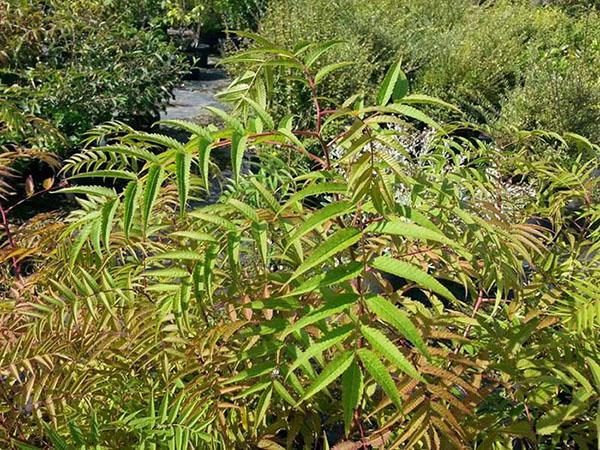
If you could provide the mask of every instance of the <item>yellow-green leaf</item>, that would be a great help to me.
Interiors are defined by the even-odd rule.
[[[288,283],[294,279],[317,266],[336,254],[344,250],[358,242],[361,237],[361,231],[355,228],[346,228],[337,231],[324,241],[326,242],[321,243],[313,253],[297,268],[288,281]]]
[[[310,345],[307,350],[300,354],[296,360],[288,367],[288,375],[300,366],[304,364],[314,357],[321,354],[330,347],[346,339],[351,334],[354,329],[354,324],[349,324],[337,328],[327,333],[318,341]]]
[[[281,339],[283,339],[290,334],[303,328],[306,326],[324,319],[342,311],[354,303],[358,300],[358,295],[353,293],[345,293],[341,294],[335,294],[331,299],[330,297],[322,307],[307,315],[291,325],[285,328],[281,333]]]
[[[401,408],[401,399],[397,388],[391,376],[383,364],[379,359],[376,354],[369,350],[364,348],[362,348],[357,351],[359,357],[362,362],[364,367],[397,407]]]
[[[350,202],[334,202],[318,210],[310,216],[298,227],[290,238],[285,250],[284,253],[299,239],[308,233],[324,223],[347,212],[352,206]]]
[[[325,388],[339,377],[350,365],[354,359],[354,353],[350,351],[347,351],[337,356],[329,365],[328,364],[325,368],[317,377],[312,384],[307,390],[301,399],[300,402],[307,400]]]
[[[246,150],[246,145],[248,137],[247,135],[235,132],[232,138],[231,145],[231,159],[234,178],[237,184],[240,179],[243,160],[243,157]]]
[[[139,187],[139,182],[135,181],[131,181],[127,186],[124,193],[124,199],[123,226],[125,235],[128,240],[131,228],[132,222],[137,207],[137,203],[141,189]]]
[[[453,294],[438,281],[418,267],[408,262],[402,261],[386,256],[379,256],[370,264],[372,268],[401,277],[416,283],[420,286],[430,290],[453,301],[457,301]]]
[[[109,247],[110,235],[112,229],[113,221],[116,211],[119,205],[118,197],[109,201],[103,206],[102,211],[101,231],[104,243],[107,248]]]
[[[387,359],[400,370],[419,381],[425,381],[415,368],[404,356],[398,349],[396,345],[380,331],[374,328],[362,324],[361,329],[361,333],[376,351]]]
[[[190,185],[190,179],[191,163],[192,157],[190,153],[184,152],[178,152],[175,157],[176,172],[178,196],[179,198],[180,217],[184,216]]]
[[[370,224],[364,231],[375,234],[386,234],[405,237],[409,238],[433,241],[456,246],[454,242],[442,234],[433,230],[411,223],[398,220],[379,222]]]
[[[363,393],[364,383],[364,379],[362,371],[356,361],[353,361],[352,363],[344,373],[342,380],[342,402],[345,430],[345,434],[348,435],[351,426],[355,411],[359,404]]]
[[[375,296],[367,299],[367,304],[370,310],[374,312],[378,317],[391,325],[403,336],[407,339],[426,356],[430,356],[424,341],[417,329],[405,313],[399,309],[386,299],[380,296]]]
[[[164,176],[164,170],[162,166],[158,165],[155,165],[150,168],[146,182],[146,187],[144,192],[143,207],[143,228],[146,229],[148,225],[149,219],[155,202],[158,196],[158,193],[162,184]]]
[[[313,291],[319,288],[325,287],[343,282],[356,277],[363,271],[363,263],[359,261],[351,261],[350,263],[341,265],[323,273],[320,273],[309,279],[296,288],[291,292],[283,296],[284,297],[294,296]]]

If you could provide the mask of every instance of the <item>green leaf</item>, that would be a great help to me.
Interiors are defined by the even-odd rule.
[[[312,358],[323,353],[326,350],[332,346],[344,340],[351,335],[354,329],[354,324],[348,324],[337,328],[327,333],[318,341],[310,345],[307,350],[300,354],[296,360],[288,367],[288,375],[300,366],[308,362]]]
[[[307,400],[325,388],[339,377],[350,365],[354,359],[354,353],[350,351],[346,351],[339,355],[328,365],[325,368],[316,378],[311,386],[307,390],[299,402],[300,403]]]
[[[331,73],[342,68],[355,64],[354,62],[340,62],[331,64],[324,67],[319,70],[315,77],[315,83],[318,84],[324,79]]]
[[[429,358],[430,354],[422,338],[417,329],[404,312],[399,309],[386,299],[380,296],[375,296],[367,299],[367,304],[370,310],[374,312],[378,317],[391,325],[403,336],[425,355]]]
[[[270,190],[268,189],[261,183],[255,178],[250,178],[251,184],[255,187],[272,210],[276,212],[280,208],[280,203]]]
[[[595,386],[596,386],[596,390],[600,393],[600,364],[590,357],[585,358],[585,359],[589,367],[593,377]]]
[[[163,425],[166,421],[168,413],[169,399],[169,394],[170,393],[166,392],[163,398],[162,398],[158,413],[159,423]]]
[[[231,157],[234,179],[238,183],[240,179],[244,153],[246,149],[247,136],[239,133],[234,133],[232,138],[231,149]]]
[[[212,148],[212,139],[200,138],[199,145],[199,164],[202,177],[204,182],[204,186],[207,191],[210,189],[209,178],[209,171],[210,155]]]
[[[132,157],[136,159],[142,159],[154,163],[158,163],[159,161],[158,157],[149,151],[144,148],[121,145],[113,145],[109,146],[103,146],[95,148],[95,150],[104,152],[122,154],[120,155],[128,156]]]
[[[278,47],[275,44],[259,34],[247,31],[236,30],[234,33],[239,36],[248,39],[255,41],[259,45],[259,49],[268,48],[274,49]]]
[[[439,229],[426,215],[419,211],[415,209],[408,206],[398,206],[398,212],[401,216],[406,218],[422,227],[427,228],[435,233],[439,235],[443,235]]]
[[[585,137],[575,133],[569,132],[564,133],[564,137],[568,138],[574,142],[579,150],[591,150],[595,147],[590,140]]]
[[[436,130],[442,130],[442,126],[440,124],[424,113],[408,105],[400,104],[393,104],[388,106],[389,109],[396,113],[416,120],[426,124],[427,125]]]
[[[74,175],[69,177],[69,180],[87,178],[111,178],[118,179],[137,180],[136,174],[125,170],[98,170],[96,171],[91,171]]]
[[[293,204],[298,202],[307,197],[327,193],[345,193],[347,190],[347,185],[344,183],[314,183],[305,188],[291,196],[285,204],[281,208],[278,214],[279,214]]]
[[[91,232],[93,225],[93,221],[84,226],[80,231],[75,241],[72,245],[70,249],[69,267],[72,269],[74,266],[78,256],[84,244]]]
[[[319,45],[307,55],[305,62],[306,66],[310,67],[324,54],[331,49],[343,43],[344,41],[336,40],[334,41],[329,41]]]
[[[192,156],[190,153],[184,152],[178,152],[175,157],[176,174],[178,195],[179,199],[180,218],[184,217],[190,185],[190,176]]]
[[[276,391],[282,399],[286,401],[289,405],[294,406],[295,406],[297,402],[292,396],[285,388],[280,381],[276,380],[273,380],[273,385]]]
[[[263,363],[257,364],[250,368],[241,371],[236,375],[228,380],[224,381],[223,384],[225,385],[242,381],[260,376],[268,373],[273,371],[276,366],[274,362],[265,362]]]
[[[116,211],[119,205],[118,197],[114,199],[109,201],[104,205],[102,209],[101,222],[101,231],[105,246],[108,248],[110,240],[110,234],[112,229],[113,221]]]
[[[191,212],[188,214],[191,216],[216,225],[223,228],[224,230],[232,232],[238,232],[237,228],[235,224],[229,220],[219,215],[206,213],[202,209],[198,209]]]
[[[375,234],[386,234],[406,237],[409,238],[433,241],[455,246],[458,245],[440,233],[413,223],[405,222],[397,220],[388,221],[373,223],[368,226],[364,231]]]
[[[221,109],[209,106],[205,106],[204,109],[206,109],[215,115],[219,118],[230,128],[236,131],[236,133],[241,133],[243,129],[241,122],[232,116]]]
[[[249,205],[243,202],[236,199],[227,199],[227,203],[240,212],[249,220],[254,223],[258,223],[259,219],[258,215],[255,209]]]
[[[180,278],[185,278],[189,276],[189,272],[185,269],[174,267],[164,269],[150,270],[144,272],[142,276],[153,277]]]
[[[200,254],[192,251],[182,250],[177,251],[170,251],[150,256],[148,259],[151,260],[158,259],[183,260],[190,261],[188,260],[198,261],[202,261],[204,257]]]
[[[357,353],[365,368],[377,383],[381,386],[383,390],[397,407],[401,408],[401,399],[396,386],[391,376],[383,364],[379,359],[376,354],[369,350],[364,348],[360,348]]]
[[[133,218],[137,207],[137,203],[141,189],[140,188],[140,183],[137,181],[131,181],[127,186],[124,193],[124,201],[123,226],[126,239],[128,239],[131,228]]]
[[[138,133],[131,133],[126,136],[127,139],[131,139],[138,140],[143,142],[155,144],[166,147],[167,149],[171,149],[182,150],[183,146],[180,142],[173,138],[172,137],[156,133],[136,132]]]
[[[364,382],[364,376],[358,364],[354,360],[352,363],[344,373],[342,380],[342,401],[345,430],[345,435],[347,436],[350,430],[355,411],[358,406],[363,394]]]
[[[202,242],[217,242],[217,239],[211,235],[207,233],[198,232],[194,231],[182,231],[178,232],[175,232],[170,235],[180,237]]]
[[[269,257],[268,230],[268,226],[267,222],[263,221],[262,222],[252,223],[252,230],[253,236],[255,240],[260,253],[263,264],[266,267],[268,263]]]
[[[298,240],[308,233],[324,223],[347,212],[352,206],[351,202],[334,202],[318,210],[310,216],[298,227],[290,238],[288,243],[284,251],[285,254],[290,246],[294,244]]]
[[[77,186],[65,188],[55,191],[52,193],[65,194],[81,194],[91,196],[99,196],[112,198],[117,196],[116,192],[113,189],[101,186],[89,185],[91,186]]]
[[[338,266],[326,272],[314,276],[309,279],[296,288],[291,292],[281,297],[286,297],[299,295],[316,290],[316,289],[340,283],[358,276],[363,271],[363,264],[359,261],[352,261],[350,263]]]
[[[284,329],[281,333],[280,339],[283,339],[290,334],[303,328],[306,326],[324,319],[340,312],[356,302],[358,298],[358,295],[353,293],[345,293],[341,294],[337,294],[332,297],[327,299],[326,303],[320,308],[302,318]]]
[[[284,130],[291,131],[293,127],[293,125],[294,115],[290,115],[288,114],[281,119],[278,125],[278,131],[283,129]]]
[[[452,293],[433,277],[418,267],[408,262],[402,261],[386,256],[379,256],[370,265],[372,268],[401,277],[419,284],[419,286],[426,288],[453,301],[458,302]]]
[[[202,137],[210,138],[210,134],[208,130],[204,127],[192,122],[185,120],[171,119],[167,119],[157,122],[161,125],[169,126],[175,128],[184,130],[190,133],[190,134]]]
[[[424,380],[415,368],[404,356],[398,349],[396,345],[392,342],[380,331],[374,328],[362,324],[361,329],[361,333],[378,353],[382,355],[396,366],[400,370],[419,381],[424,382]]]
[[[52,445],[54,449],[61,450],[68,450],[69,446],[67,442],[55,431],[52,427],[45,423],[43,423],[44,427]]]
[[[344,228],[334,233],[322,243],[318,247],[296,270],[289,279],[288,283],[294,279],[320,264],[339,252],[344,250],[358,242],[361,237],[361,231],[355,228]]]
[[[269,379],[269,381],[258,382],[249,388],[245,390],[241,393],[232,398],[236,400],[244,398],[248,397],[248,396],[261,391],[272,385],[272,383]]]
[[[299,148],[304,149],[304,146],[300,140],[296,137],[292,131],[286,128],[279,128],[277,132],[288,139],[288,140]]]
[[[158,165],[155,165],[150,168],[146,182],[146,187],[144,192],[143,207],[143,228],[146,230],[152,210],[158,195],[164,176],[164,170],[162,166]]]
[[[588,406],[588,400],[591,394],[581,390],[574,393],[571,403],[567,405],[556,406],[541,417],[538,420],[536,424],[536,430],[539,435],[545,436],[554,434],[562,424],[571,420],[572,420],[584,411]]]
[[[462,113],[458,108],[451,104],[443,101],[437,98],[421,94],[412,94],[404,97],[400,101],[401,103],[410,104],[425,104],[434,106],[438,106],[453,110],[461,115]]]
[[[244,101],[248,103],[257,114],[262,121],[266,126],[268,130],[272,130],[276,127],[273,119],[269,113],[255,101],[247,97],[243,97]]]
[[[405,73],[401,69],[392,94],[392,102],[398,102],[408,94],[409,88],[409,84],[408,79]]]
[[[258,402],[256,412],[255,430],[259,428],[263,423],[270,405],[273,391],[273,387],[270,388],[263,392]]]
[[[392,98],[395,100],[400,98],[405,95],[408,90],[408,83],[405,75],[401,69],[401,62],[399,61],[390,67],[380,87],[376,100],[377,104],[383,106],[387,105]]]
[[[98,220],[94,220],[92,228],[90,235],[90,240],[93,248],[99,258],[102,258],[101,242],[102,236],[102,229],[101,231],[102,223],[102,217]]]

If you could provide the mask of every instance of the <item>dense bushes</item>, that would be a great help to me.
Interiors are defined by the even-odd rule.
[[[211,34],[220,33],[227,29],[255,29],[267,6],[267,0],[167,0],[164,4],[162,14],[157,14],[154,20],[155,23],[160,23],[179,28],[188,27],[202,34]]]
[[[598,231],[599,212],[593,189],[597,183],[591,164],[562,167],[544,157],[565,144],[557,134],[522,132],[520,141],[501,149],[465,137],[464,130],[444,129],[418,108],[420,103],[445,108],[443,101],[410,94],[399,64],[392,65],[373,102],[364,104],[358,96],[325,109],[325,79],[342,76],[338,65],[322,67],[319,58],[332,45],[314,45],[291,51],[261,41],[255,50],[230,59],[248,69],[222,97],[231,101],[232,113],[214,110],[224,127],[170,122],[192,134],[188,142],[114,126],[100,130],[106,146],[88,148],[67,161],[64,173],[71,183],[98,177],[118,180],[124,189],[73,184],[62,192],[80,196],[79,207],[62,223],[37,228],[14,239],[13,254],[23,245],[40,266],[32,277],[20,277],[0,303],[0,443],[18,448],[204,448],[225,449],[428,448],[432,449],[595,448],[600,390]],[[286,72],[310,92],[312,105],[277,123],[270,112],[274,80]],[[215,204],[207,204],[224,149],[230,160],[231,176],[222,180],[229,186]],[[541,228],[524,222],[531,214],[548,218],[552,226]],[[413,135],[422,122],[434,129],[417,140]],[[296,127],[297,119],[314,114],[310,128]],[[256,172],[242,170],[248,158],[263,167]],[[541,156],[530,154],[533,145],[546,148]]]
[[[32,195],[46,192],[54,179],[61,160],[77,149],[84,133],[96,125],[109,120],[119,120],[138,127],[146,127],[158,119],[160,110],[169,98],[184,69],[182,59],[161,30],[150,26],[154,14],[161,14],[156,2],[137,1],[120,4],[107,0],[82,1],[58,0],[0,0],[0,151],[1,193],[14,195],[3,198],[0,207],[6,212],[7,208]],[[28,203],[23,213],[30,217],[33,203]]]
[[[507,94],[502,106],[501,123],[524,128],[544,128],[556,130],[574,130],[597,142],[600,141],[600,132],[597,125],[600,119],[600,37],[600,17],[597,13],[581,16],[579,20],[567,20],[562,12],[555,10],[545,10],[535,16],[533,24],[539,31],[534,47],[530,49],[534,56],[535,64],[528,65],[523,72],[521,83]]]
[[[371,93],[380,80],[388,64],[394,56],[397,45],[395,45],[398,29],[395,25],[398,18],[397,8],[393,8],[394,1],[387,2],[372,8],[366,2],[339,0],[321,3],[317,7],[309,0],[279,1],[272,2],[261,24],[261,35],[279,45],[291,48],[304,42],[317,42],[325,40],[344,40],[343,44],[325,58],[323,64],[344,60],[351,61],[353,65],[351,70],[325,80],[324,85],[329,96],[338,101],[346,97],[349,93],[365,91]],[[310,93],[302,86],[291,82],[278,84],[274,107],[276,115],[292,114],[300,108],[305,108],[310,99]]]
[[[176,52],[158,33],[136,26],[144,16],[137,16],[145,8],[133,1],[128,8],[117,8],[107,1],[92,2],[5,0],[0,3],[0,46],[2,53],[1,91],[3,97],[25,113],[35,115],[51,123],[76,144],[82,133],[96,124],[113,119],[137,121],[140,125],[156,117],[161,104],[167,99],[182,70]]]
[[[401,59],[416,91],[437,96],[455,104],[467,114],[469,119],[492,125],[534,126],[561,132],[570,131],[586,135],[596,142],[600,139],[597,124],[600,120],[600,106],[598,102],[598,85],[600,78],[600,16],[594,10],[578,8],[567,10],[551,6],[536,6],[530,1],[504,1],[484,2],[433,0],[405,1],[377,0],[371,3],[352,0],[323,3],[310,0],[276,0],[261,25],[262,35],[278,44],[292,45],[304,41],[317,41],[323,37],[348,41],[347,46],[339,48],[337,56],[356,62],[355,69],[329,82],[328,89],[338,99],[360,90],[372,95],[386,68],[397,58]],[[306,100],[306,94],[287,87],[281,95],[279,102],[283,107]]]

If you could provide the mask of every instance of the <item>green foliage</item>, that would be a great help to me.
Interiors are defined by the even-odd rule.
[[[501,127],[514,126],[520,129],[540,128],[560,132],[573,132],[587,136],[594,142],[598,142],[597,124],[600,119],[598,94],[599,60],[598,33],[600,22],[597,10],[590,6],[565,10],[554,2],[504,1],[483,2],[435,0],[400,1],[380,0],[370,1],[348,0],[323,3],[315,0],[277,0],[269,9],[260,26],[262,36],[280,45],[290,47],[303,42],[317,42],[327,39],[345,41],[322,62],[350,60],[353,68],[325,81],[324,89],[338,102],[353,94],[360,92],[373,99],[388,67],[399,60],[415,91],[435,96],[459,106],[469,120]],[[311,98],[306,90],[292,80],[277,90],[275,103],[277,114],[293,113],[299,107],[306,107]],[[430,111],[433,115],[447,119],[456,115],[446,111]]]
[[[599,387],[598,234],[593,225],[600,217],[595,197],[591,163],[564,167],[530,152],[541,145],[550,153],[569,143],[556,133],[520,132],[518,141],[502,150],[458,137],[449,125],[434,131],[418,150],[407,145],[420,123],[434,123],[418,105],[432,106],[436,99],[406,95],[406,80],[394,65],[380,88],[379,104],[362,103],[356,95],[343,103],[322,103],[329,93],[315,81],[335,43],[314,44],[289,51],[257,37],[255,47],[229,60],[248,69],[221,96],[232,104],[229,112],[213,110],[225,125],[204,127],[170,122],[192,132],[187,143],[113,124],[97,131],[107,145],[87,149],[68,160],[64,172],[74,182],[87,171],[129,180],[123,190],[97,186],[69,186],[62,191],[78,195],[79,208],[70,213],[32,280],[23,279],[0,304],[3,348],[0,359],[0,443],[17,448],[311,448],[459,448],[568,447],[593,448],[597,443]],[[293,77],[311,96],[311,106],[296,115],[313,116],[302,129],[290,117],[274,122],[269,104],[282,76]],[[586,206],[576,217],[582,229],[572,229],[563,205],[576,197]],[[532,213],[552,218],[555,228],[552,234],[524,221]],[[521,173],[533,191],[516,189],[508,180]],[[244,154],[259,162],[256,174],[244,168]],[[450,281],[471,294],[461,297],[442,283]],[[385,272],[402,276],[405,284],[396,288]],[[215,199],[212,189],[220,180],[227,185]],[[219,175],[218,158],[232,163]],[[599,149],[572,135],[578,145]],[[421,300],[409,294],[418,288]]]
[[[534,25],[539,29],[536,47],[533,51],[537,62],[528,66],[524,72],[522,84],[508,93],[502,107],[501,123],[510,124],[522,128],[538,128],[573,131],[586,136],[594,142],[600,142],[600,135],[595,124],[599,121],[600,101],[599,93],[600,73],[600,34],[599,29],[600,17],[597,12],[584,15],[578,20],[568,19],[564,13],[552,10],[536,15]]]
[[[194,29],[203,34],[212,34],[220,32],[224,29],[255,29],[267,5],[266,0],[166,0],[163,5],[164,11],[163,15],[155,14],[154,23],[163,23],[175,27],[186,27]]]
[[[110,0],[79,1],[51,0],[0,0],[0,196],[2,200],[0,207],[7,216],[2,222],[7,235],[14,234],[5,227],[17,227],[22,219],[41,207],[28,200],[57,187],[56,176],[61,161],[79,146],[84,133],[94,126],[108,120],[119,119],[138,126],[147,126],[155,120],[179,78],[184,67],[173,46],[167,42],[161,30],[150,28],[149,23],[153,14],[160,14],[159,2],[149,1],[127,2],[121,5]],[[29,248],[14,256],[25,257],[34,249]],[[18,271],[18,265],[13,261],[13,271]],[[8,252],[15,251],[16,242]],[[20,210],[10,211],[21,204]]]
[[[64,141],[56,143],[49,150],[69,150],[72,145],[77,144],[82,134],[95,125],[111,119],[123,119],[143,124],[155,119],[161,106],[168,98],[182,70],[181,62],[174,50],[159,33],[148,28],[143,15],[137,14],[145,8],[134,1],[128,8],[116,8],[111,2],[100,0],[93,2],[3,0],[0,4],[0,91],[1,98],[26,114],[32,114],[49,122],[69,138],[70,144]]]

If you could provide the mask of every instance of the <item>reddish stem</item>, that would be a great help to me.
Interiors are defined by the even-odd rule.
[[[316,112],[316,133],[315,137],[318,139],[324,153],[327,166],[328,169],[331,165],[328,146],[324,141],[321,135],[322,120],[324,113],[320,105],[318,97],[317,87],[313,77],[310,74],[306,68],[305,73],[309,87],[310,88],[313,101]]]
[[[31,199],[32,198],[48,192],[52,190],[51,189],[55,186],[51,186],[50,188],[45,189],[41,191],[36,192],[29,196],[21,200],[9,207],[4,211],[9,214],[11,210],[23,203]]]
[[[266,141],[263,143],[273,145],[281,145],[279,146],[295,149],[299,151],[314,161],[318,163],[325,168],[329,165],[327,162],[303,148],[297,146],[276,141]],[[279,133],[275,132],[265,132],[263,133],[253,134],[248,136],[249,139],[254,139],[262,137],[275,136]],[[224,147],[231,144],[231,139],[224,139],[214,144],[213,143],[213,148],[217,148]],[[295,131],[294,134],[297,135],[306,135],[320,138],[317,136],[316,132],[310,131]]]
[[[5,210],[0,203],[0,214],[2,221],[11,250],[13,250],[16,248],[13,237]],[[17,276],[20,275],[20,267],[19,263],[14,256],[11,258],[14,271]]]

